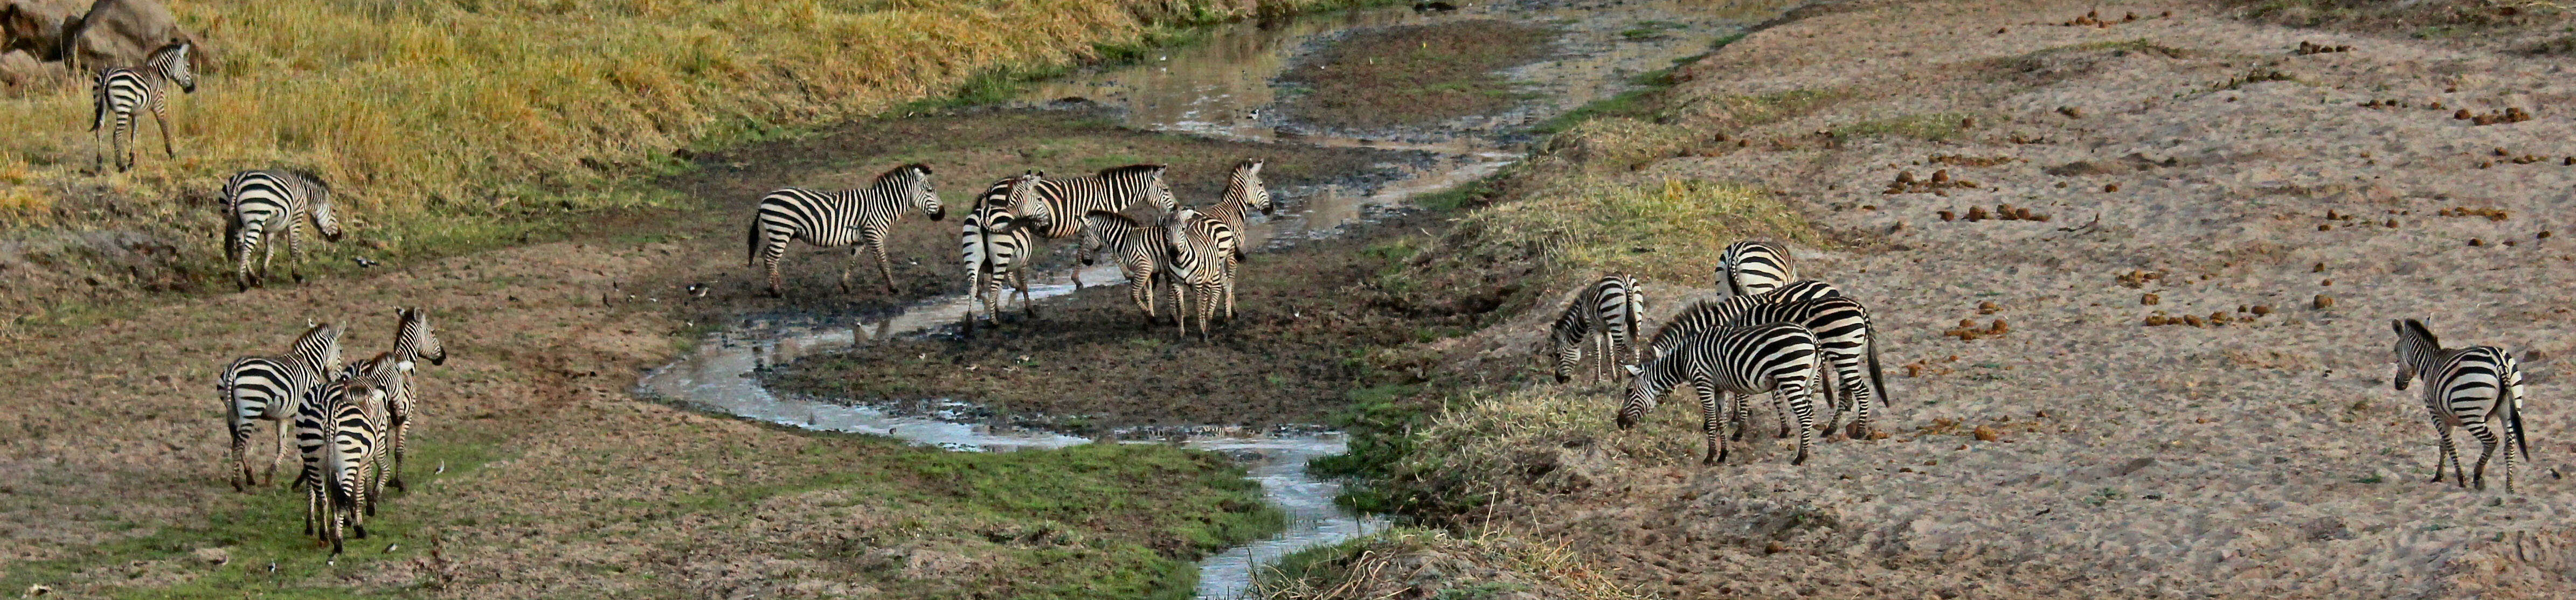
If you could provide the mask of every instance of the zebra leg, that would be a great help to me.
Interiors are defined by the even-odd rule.
[[[1209,325],[1210,319],[1215,313],[1222,294],[1220,282],[1206,282],[1199,285],[1197,290],[1200,298],[1197,314],[1200,340],[1205,341],[1210,338]]]
[[[2445,467],[2449,466],[2454,457],[2452,453],[2453,443],[2450,427],[2437,415],[2430,418],[2432,426],[2436,431],[2437,435],[2436,467],[2432,476],[2427,483],[2439,483],[2443,481],[2445,472]]]
[[[165,146],[165,156],[175,159],[175,151],[171,141],[171,135],[166,116],[166,109],[162,103],[156,102],[152,107],[152,111]]]
[[[887,290],[890,294],[901,292],[891,274],[890,261],[883,247],[882,240],[868,244],[868,248],[873,254],[879,269],[885,280]]]
[[[1800,466],[1808,459],[1815,440],[1816,431],[1812,397],[1813,393],[1823,391],[1819,389],[1810,389],[1803,382],[1792,385],[1783,384],[1774,394],[1778,396],[1788,396],[1787,404],[1795,414],[1796,426],[1798,433],[1798,454],[1791,464]],[[1811,374],[1807,379],[1819,381],[1821,378]]]
[[[1224,317],[1230,322],[1235,318],[1236,313],[1235,309],[1236,261],[1231,257],[1227,257],[1223,285],[1223,294],[1225,305]]]
[[[304,228],[303,219],[290,220],[288,228],[285,234],[290,252],[290,258],[292,263],[291,276],[294,282],[300,284],[306,280],[302,269],[305,265],[305,253],[301,246]]]
[[[783,254],[772,254],[764,252],[763,263],[765,268],[768,294],[773,298],[783,298],[783,278],[780,267]]]
[[[401,476],[405,450],[405,440],[409,426],[409,414],[397,417],[389,415],[389,445],[393,460],[388,482],[395,490],[408,492]]]
[[[2501,444],[2494,431],[2482,423],[2473,423],[2468,426],[2469,433],[2482,444],[2481,456],[2475,468],[2473,478],[2475,489],[2483,491],[2485,487],[2484,480],[2484,473],[2490,461]],[[2510,460],[2511,452],[2506,452],[2507,460]]]
[[[1703,419],[1703,435],[1706,448],[1701,465],[1721,464],[1724,460],[1725,452],[1719,439],[1720,392],[1715,386],[1699,381],[1693,381],[1693,387],[1702,409]]]
[[[1188,289],[1187,284],[1175,278],[1172,287],[1174,298],[1174,322],[1183,338],[1188,337],[1188,328],[1186,322],[1186,314],[1189,308]]]
[[[251,284],[251,248],[247,245],[228,240],[227,243],[233,243],[240,247],[237,257],[236,281],[240,291],[246,292]],[[250,231],[246,228],[240,235],[251,235]]]
[[[838,291],[845,294],[849,292],[849,284],[850,274],[853,269],[852,264],[861,259],[865,248],[862,246],[852,247],[850,260],[845,262],[838,281]]]
[[[1791,419],[1788,410],[1788,403],[1785,395],[1776,389],[1770,395],[1772,406],[1775,412],[1775,417],[1779,425],[1779,437],[1784,438],[1788,437],[1791,432]]]
[[[1128,286],[1132,303],[1138,306],[1145,314],[1149,327],[1154,317],[1154,310],[1150,277],[1145,278],[1132,279]]]
[[[1731,422],[1734,428],[1730,441],[1743,441],[1745,433],[1749,428],[1751,394],[1740,394],[1731,396],[1731,402],[1733,411]]]
[[[242,418],[237,408],[228,408],[228,431],[230,436],[232,461],[238,470],[238,477],[231,484],[237,493],[245,490],[245,483],[256,485],[247,451],[253,424]]]
[[[264,287],[271,277],[274,252],[276,240],[271,239],[262,244],[260,248],[262,256],[257,279],[258,284]]]
[[[1014,271],[1011,276],[1012,282],[1020,297],[1024,314],[1031,318],[1035,318],[1034,306],[1030,296],[1029,288],[1025,280],[1024,271]]]

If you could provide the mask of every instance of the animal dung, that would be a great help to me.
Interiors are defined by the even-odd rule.
[[[2527,121],[2533,118],[2530,113],[2519,107],[2509,107],[2501,111],[2482,114],[2474,113],[2468,109],[2460,109],[2452,115],[2455,120],[2467,120],[2478,126],[2506,123],[2517,123]]]
[[[2491,221],[2504,221],[2510,219],[2510,213],[2500,209],[2481,207],[2477,208],[2465,207],[2453,207],[2437,210],[2437,216],[2454,217],[2484,217]]]
[[[2120,189],[2117,183],[2113,183],[2111,184],[2106,184],[2103,189],[2104,192],[2116,192]]]
[[[1957,214],[1950,210],[1942,210],[1937,212],[1942,221],[1947,222],[1953,221],[1957,218]]]
[[[1978,313],[1982,315],[1989,315],[1997,313],[2001,310],[2000,306],[1991,301],[1981,301],[1977,307]]]
[[[2331,45],[2317,44],[2303,40],[2295,52],[2298,55],[2309,55],[2325,53],[2348,52],[2353,48],[2348,45]]]
[[[2468,245],[2472,247],[2480,247],[2485,245],[2485,243],[2482,239],[2476,238],[2472,238],[2468,241]]]
[[[2160,303],[2160,295],[2153,293],[2146,293],[2141,296],[2140,301],[2141,305],[2156,305]]]
[[[2000,432],[1992,427],[1985,425],[1979,425],[1973,431],[1973,437],[1977,440],[1983,442],[1993,442],[2000,440]]]
[[[2070,118],[2078,119],[2082,118],[2082,112],[2080,108],[2069,106],[2061,106],[2056,111]]]
[[[2251,307],[2248,312],[2258,316],[2270,315],[2273,309],[2267,305],[2256,305]]]
[[[2312,308],[2318,310],[2324,310],[2334,308],[2335,301],[2332,296],[2324,294],[2316,294],[2312,301]]]

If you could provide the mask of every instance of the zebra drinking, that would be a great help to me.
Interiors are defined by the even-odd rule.
[[[1597,360],[1596,379],[1610,374],[1612,364],[1637,365],[1640,358],[1634,336],[1642,330],[1645,299],[1641,288],[1632,276],[1614,274],[1606,276],[1589,286],[1572,301],[1550,328],[1551,353],[1556,359],[1555,378],[1560,383],[1570,381],[1575,370],[1588,352]]]
[[[285,451],[286,422],[291,418],[297,402],[309,389],[323,384],[339,367],[342,352],[339,345],[340,329],[329,324],[316,324],[299,336],[284,355],[247,357],[234,360],[221,375],[216,389],[224,400],[233,462],[238,469],[232,484],[236,491],[266,483],[254,479],[246,451],[250,440],[262,422],[267,422],[273,442],[268,478],[273,481],[274,472]]]
[[[301,282],[304,251],[301,246],[305,221],[310,220],[315,228],[326,240],[337,241],[343,236],[343,229],[331,210],[332,189],[316,175],[306,171],[286,169],[244,170],[230,177],[225,184],[223,204],[227,213],[226,250],[228,257],[236,262],[236,285],[245,292],[252,284],[251,254],[254,249],[261,251],[257,281],[264,286],[267,280],[275,247],[268,239],[271,228],[282,228],[294,266],[293,278]]]
[[[1875,431],[1871,404],[1875,398],[1883,407],[1886,386],[1878,357],[1876,335],[1866,307],[1855,299],[1835,297],[1783,302],[1766,302],[1766,296],[1737,296],[1717,301],[1700,300],[1668,320],[1647,342],[1650,357],[1672,352],[1689,336],[1712,330],[1777,322],[1802,324],[1815,334],[1826,361],[1831,362],[1840,393],[1834,400],[1836,415],[1825,422],[1830,429],[1846,406],[1856,413],[1849,435],[1865,439]],[[1782,413],[1782,437],[1788,435],[1786,413]],[[1868,377],[1865,385],[1860,374],[1865,364]],[[1775,394],[1773,405],[1777,411],[1781,399]]]
[[[183,93],[193,93],[195,78],[188,61],[193,42],[173,42],[149,53],[143,66],[103,69],[94,81],[93,138],[104,151],[110,146],[117,158],[116,169],[120,172],[128,170],[137,162],[132,142],[139,131],[136,111],[147,106],[154,117],[165,145],[165,155],[175,158],[166,114],[170,86],[175,85]],[[104,132],[108,140],[94,139]]]
[[[853,262],[863,250],[873,255],[889,293],[898,292],[883,245],[894,221],[908,204],[935,222],[943,219],[944,213],[926,165],[915,163],[899,166],[878,175],[868,187],[829,193],[793,187],[772,191],[761,199],[747,235],[747,263],[764,266],[769,294],[780,297],[782,284],[780,264],[791,240],[803,240],[818,247],[829,248],[852,245]],[[838,283],[842,292],[849,290],[850,266],[845,264]]]
[[[2465,427],[2484,447],[2474,472],[2476,489],[2484,489],[2484,470],[2501,448],[2506,492],[2513,492],[2516,449],[2528,460],[2528,447],[2520,411],[2524,395],[2524,380],[2515,356],[2494,345],[2444,349],[2423,323],[2412,318],[2392,321],[2397,340],[2393,349],[2398,360],[2392,387],[2406,391],[2415,377],[2427,381],[2421,395],[2441,445],[2432,482],[2441,482],[2443,465],[2451,466],[2457,486],[2471,485],[2450,434],[2453,427]]]
[[[1802,464],[1808,457],[1814,440],[1812,392],[1822,386],[1822,370],[1816,367],[1819,345],[1813,333],[1805,327],[1785,322],[1710,331],[1687,337],[1672,352],[1656,358],[1643,367],[1629,366],[1632,377],[1626,401],[1616,415],[1616,424],[1623,430],[1631,428],[1672,388],[1687,383],[1695,390],[1701,405],[1707,450],[1702,464],[1723,463],[1732,445],[1719,442],[1718,414],[1723,403],[1734,402],[1733,418],[1739,440],[1749,413],[1741,396],[1775,391],[1785,397],[1799,433],[1798,454],[1791,464]]]

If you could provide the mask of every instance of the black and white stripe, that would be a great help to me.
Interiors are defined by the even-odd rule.
[[[398,490],[408,490],[401,476],[409,430],[419,417],[417,382],[407,374],[399,378],[401,385],[392,389],[387,406],[383,444],[393,459],[389,469],[390,485]],[[425,311],[418,308],[397,308],[397,329],[393,349],[388,353],[393,360],[404,365],[412,365],[424,360],[432,364],[443,364],[447,354]]]
[[[317,533],[332,545],[335,556],[342,551],[345,527],[365,539],[364,518],[374,513],[374,500],[384,477],[382,436],[387,401],[392,390],[399,388],[411,363],[396,362],[389,352],[351,365],[333,381],[308,392],[298,411],[297,430],[299,445],[306,450],[307,470],[302,478],[307,487],[307,533]]]
[[[282,228],[295,269],[294,277],[300,281],[304,255],[301,246],[304,226],[308,219],[325,240],[336,241],[344,235],[341,225],[332,212],[332,189],[314,173],[289,169],[244,170],[230,177],[225,184],[223,205],[226,211],[225,251],[236,263],[236,283],[245,292],[253,283],[251,257],[253,249],[261,251],[257,281],[265,286],[276,245],[269,239],[273,230]]]
[[[1250,231],[1248,217],[1250,211],[1257,210],[1266,216],[1274,213],[1270,194],[1258,174],[1266,162],[1258,159],[1247,159],[1239,163],[1230,173],[1227,186],[1219,202],[1200,211],[1202,215],[1228,225],[1238,236],[1245,235]],[[1245,244],[1239,238],[1235,248],[1226,258],[1223,295],[1225,316],[1231,320],[1235,314],[1235,299],[1234,288],[1238,264],[1246,259]]]
[[[233,462],[238,471],[231,483],[237,492],[248,486],[265,484],[254,479],[247,452],[249,441],[263,422],[267,423],[273,441],[271,462],[268,470],[270,479],[285,450],[285,426],[303,393],[324,383],[338,368],[341,359],[340,328],[327,324],[318,324],[301,334],[283,355],[240,358],[229,365],[220,376],[217,389],[224,401]]]
[[[2421,395],[2441,445],[2432,482],[2440,482],[2445,463],[2452,468],[2456,484],[2465,487],[2471,482],[2450,435],[2453,427],[2463,427],[2484,446],[2476,467],[2474,478],[2477,489],[2484,489],[2484,470],[2501,448],[2506,492],[2513,491],[2517,449],[2525,460],[2530,456],[2520,411],[2524,394],[2524,380],[2516,359],[2501,348],[2490,346],[2445,349],[2421,322],[2413,319],[2392,320],[2398,364],[2392,386],[2401,391],[2408,389],[2413,378],[2423,378],[2427,383]]]
[[[1168,280],[1167,265],[1169,248],[1163,230],[1151,227],[1118,213],[1103,211],[1092,211],[1084,216],[1083,243],[1076,256],[1081,264],[1090,265],[1105,257],[1117,264],[1128,281],[1131,299],[1145,315],[1149,324],[1156,316],[1157,284]]]
[[[1738,296],[1766,296],[1776,301],[1806,300],[1844,295],[1828,283],[1812,280],[1798,280],[1784,250],[1768,242],[1744,241],[1730,245],[1723,254],[1717,272],[1719,286]]]
[[[898,166],[879,175],[869,187],[835,192],[822,192],[800,188],[782,188],[762,197],[747,236],[747,262],[765,267],[768,289],[773,296],[781,293],[780,263],[791,240],[803,240],[818,247],[831,248],[856,244],[851,253],[854,262],[863,250],[873,255],[890,293],[897,291],[883,244],[896,218],[908,205],[936,222],[945,216],[926,165],[917,163]],[[841,290],[849,290],[850,267],[846,264],[839,281]]]
[[[1740,396],[1769,392],[1785,396],[1799,435],[1798,454],[1791,464],[1804,464],[1814,440],[1814,409],[1810,395],[1822,385],[1822,369],[1817,368],[1819,345],[1813,333],[1804,327],[1786,322],[1711,331],[1687,337],[1672,352],[1656,358],[1643,367],[1629,367],[1633,377],[1627,399],[1615,417],[1618,427],[1628,430],[1670,390],[1686,382],[1693,387],[1701,404],[1707,449],[1703,464],[1723,462],[1729,449],[1718,442],[1718,414],[1723,402],[1734,401],[1735,438],[1740,440],[1748,418],[1746,404]]]
[[[1092,175],[1041,179],[1034,192],[1048,204],[1048,215],[1041,216],[1026,207],[1018,211],[1027,224],[1038,228],[1037,234],[1048,239],[1063,239],[1077,235],[1084,224],[1081,216],[1093,211],[1122,212],[1142,202],[1150,202],[1167,213],[1178,210],[1178,204],[1165,181],[1167,164],[1135,164],[1104,169]],[[1077,289],[1082,286],[1078,271],[1072,278]]]
[[[193,92],[195,80],[188,58],[193,43],[183,41],[164,46],[153,51],[142,66],[103,69],[95,79],[93,132],[94,138],[103,133],[110,139],[101,142],[102,150],[111,145],[118,161],[115,167],[121,172],[129,169],[136,161],[132,138],[140,131],[135,112],[148,107],[155,119],[165,144],[165,155],[175,158],[167,117],[167,99],[174,84],[181,92]]]
[[[1190,307],[1190,290],[1196,290],[1199,295],[1197,310],[1200,337],[1204,340],[1209,336],[1208,323],[1228,284],[1228,262],[1239,248],[1236,233],[1231,226],[1191,209],[1185,209],[1166,215],[1164,226],[1176,299],[1175,322],[1185,337],[1189,330],[1183,318]]]
[[[997,297],[1004,279],[1008,279],[1020,294],[1024,311],[1033,315],[1024,274],[1027,264],[1032,258],[1034,227],[1026,226],[1021,216],[1014,213],[1012,208],[1025,206],[1040,211],[1046,210],[1032,195],[1041,175],[1031,173],[999,180],[978,196],[962,228],[961,252],[968,279],[969,302],[963,320],[963,328],[970,333],[974,325],[974,301],[983,301],[988,316],[997,322],[1000,303],[1007,300],[1007,295]]]
[[[1611,365],[1636,365],[1641,358],[1636,336],[1642,329],[1646,298],[1634,277],[1614,274],[1603,277],[1579,293],[1550,327],[1551,352],[1556,358],[1555,378],[1560,383],[1569,381],[1587,354],[1596,360],[1595,378],[1611,373]]]
[[[1672,352],[1686,337],[1706,331],[1768,323],[1783,322],[1806,326],[1816,337],[1826,360],[1832,364],[1840,398],[1834,398],[1837,415],[1825,423],[1830,427],[1845,408],[1855,411],[1852,436],[1863,439],[1875,431],[1872,404],[1884,402],[1885,385],[1868,309],[1854,298],[1834,297],[1785,302],[1765,302],[1761,296],[1738,296],[1716,301],[1700,300],[1669,319],[1647,342],[1651,357]],[[1783,437],[1788,421],[1782,419]],[[1867,374],[1866,382],[1861,376],[1865,366]],[[1774,395],[1774,404],[1777,408],[1780,399]]]

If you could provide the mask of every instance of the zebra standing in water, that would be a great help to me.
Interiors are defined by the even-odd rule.
[[[869,187],[837,192],[821,192],[793,187],[772,191],[761,199],[748,232],[747,261],[765,267],[769,294],[781,296],[780,264],[790,241],[800,239],[819,247],[830,248],[858,244],[851,251],[855,262],[862,250],[872,253],[890,294],[897,291],[883,244],[891,226],[907,204],[934,221],[942,220],[945,213],[934,189],[929,166],[917,163],[898,166],[879,175]],[[839,283],[841,292],[849,290],[850,266],[845,264]]]
[[[224,190],[224,206],[227,213],[226,254],[236,263],[236,283],[245,292],[252,284],[251,254],[255,249],[260,251],[258,283],[265,286],[276,246],[269,240],[271,228],[281,228],[294,265],[293,277],[300,282],[304,255],[301,244],[305,222],[310,219],[314,228],[328,241],[337,241],[344,235],[341,225],[331,211],[331,189],[316,175],[301,170],[270,169],[239,172],[227,180]]]
[[[1872,408],[1873,390],[1882,404],[1886,389],[1868,311],[1860,302],[1843,296],[1786,302],[1763,302],[1759,296],[1738,296],[1718,301],[1700,300],[1668,320],[1648,341],[1648,356],[1659,356],[1674,351],[1688,337],[1707,331],[1777,322],[1795,323],[1808,328],[1816,338],[1825,360],[1831,363],[1840,392],[1839,399],[1828,393],[1838,412],[1824,423],[1829,429],[1840,418],[1839,413],[1846,405],[1856,412],[1849,436],[1865,439],[1875,430]],[[1788,414],[1781,412],[1781,436],[1787,436]],[[1773,395],[1774,411],[1782,409],[1780,396]],[[1865,385],[1861,375],[1865,363],[1868,376]]]
[[[1841,292],[1832,285],[1817,280],[1797,280],[1787,258],[1787,253],[1766,242],[1744,241],[1730,245],[1723,254],[1717,271],[1720,286],[1739,296],[1764,296],[1774,301],[1793,301],[1842,296]]]
[[[1076,256],[1081,264],[1092,265],[1102,256],[1110,256],[1128,280],[1131,299],[1145,314],[1149,326],[1156,317],[1156,297],[1160,292],[1157,284],[1168,280],[1168,249],[1163,230],[1147,226],[1119,213],[1104,211],[1092,211],[1083,216],[1086,223],[1082,229],[1083,243]]]
[[[1189,290],[1197,289],[1200,299],[1197,310],[1200,338],[1205,341],[1209,336],[1208,323],[1228,283],[1227,262],[1238,249],[1237,233],[1227,224],[1186,208],[1167,215],[1163,229],[1168,246],[1175,293],[1175,321],[1185,338],[1189,330],[1184,318],[1190,306]]]
[[[398,490],[408,491],[401,474],[409,429],[418,415],[417,384],[407,374],[400,378],[400,385],[392,389],[387,406],[383,443],[393,458],[389,471],[390,485]],[[396,310],[398,322],[391,359],[405,365],[411,365],[425,359],[434,365],[442,365],[447,354],[429,321],[426,312],[419,308],[398,308]]]
[[[188,60],[193,43],[182,41],[158,48],[148,55],[143,66],[103,69],[95,80],[93,125],[94,140],[104,151],[112,143],[119,173],[128,170],[137,161],[133,147],[134,137],[140,131],[136,118],[137,109],[148,108],[157,122],[165,146],[165,154],[175,159],[175,153],[166,116],[169,86],[176,85],[181,92],[192,93],[196,82]],[[108,140],[95,140],[103,132]]]
[[[2441,482],[2443,465],[2448,462],[2459,486],[2468,487],[2469,480],[2450,434],[2453,427],[2465,427],[2484,447],[2475,469],[2475,487],[2484,490],[2484,470],[2501,448],[2506,492],[2513,492],[2516,449],[2528,460],[2528,447],[2520,411],[2524,394],[2524,380],[2515,357],[2500,348],[2486,345],[2445,350],[2420,320],[2406,319],[2391,321],[2398,338],[2394,348],[2398,363],[2392,386],[2401,392],[2408,389],[2413,378],[2421,377],[2427,381],[2422,395],[2441,445],[2432,482]]]
[[[1791,464],[1802,464],[1808,458],[1814,437],[1814,412],[1810,394],[1822,387],[1822,370],[1817,367],[1818,343],[1813,333],[1804,327],[1786,322],[1761,325],[1712,331],[1688,337],[1671,353],[1658,357],[1643,367],[1627,367],[1633,376],[1626,401],[1616,415],[1616,424],[1623,430],[1631,428],[1671,389],[1686,382],[1693,387],[1701,404],[1707,451],[1702,464],[1723,463],[1732,444],[1720,445],[1717,418],[1723,402],[1734,402],[1733,421],[1739,438],[1749,415],[1743,396],[1773,391],[1786,397],[1799,433],[1798,454]]]
[[[1249,232],[1248,211],[1257,210],[1266,216],[1274,213],[1271,196],[1258,175],[1266,161],[1255,159],[1248,159],[1239,163],[1230,174],[1227,186],[1219,202],[1199,212],[1203,215],[1226,224],[1239,235]],[[1225,257],[1225,271],[1223,295],[1225,316],[1230,320],[1235,317],[1235,299],[1234,290],[1237,266],[1247,255],[1239,238],[1235,249]]]
[[[233,461],[239,472],[231,483],[236,491],[266,483],[254,479],[247,452],[250,439],[263,421],[268,422],[272,441],[272,459],[268,471],[270,481],[285,451],[285,423],[289,420],[298,401],[307,390],[323,384],[338,369],[341,358],[340,329],[328,324],[317,324],[301,334],[283,355],[240,358],[229,365],[220,376],[217,389],[225,404]]]
[[[1594,371],[1596,379],[1610,373],[1613,364],[1634,365],[1642,359],[1635,338],[1642,329],[1645,307],[1645,296],[1637,281],[1631,276],[1614,274],[1602,278],[1579,294],[1552,325],[1550,334],[1551,352],[1556,358],[1555,378],[1560,384],[1571,380],[1574,371],[1588,352],[1598,361]]]
[[[1048,207],[1033,196],[1035,185],[1043,176],[1032,172],[997,181],[978,197],[963,225],[961,250],[968,277],[969,302],[963,320],[963,329],[971,334],[974,326],[974,301],[981,299],[988,315],[998,324],[999,305],[1009,297],[999,291],[1006,277],[1020,293],[1024,313],[1034,316],[1024,275],[1033,241],[1033,223],[1052,221]],[[1014,208],[1035,211],[1033,215],[1014,215]]]
[[[1038,235],[1048,239],[1063,239],[1077,235],[1085,223],[1081,217],[1092,211],[1121,212],[1141,201],[1151,202],[1168,214],[1180,208],[1164,179],[1168,165],[1156,164],[1134,164],[1104,169],[1092,175],[1063,178],[1042,178],[1037,182],[1034,193],[1046,203],[1048,212],[1066,217],[1025,224],[1036,226]],[[1020,215],[1033,221],[1039,221],[1031,210],[1018,208]],[[1077,289],[1082,287],[1078,271],[1071,278]]]

